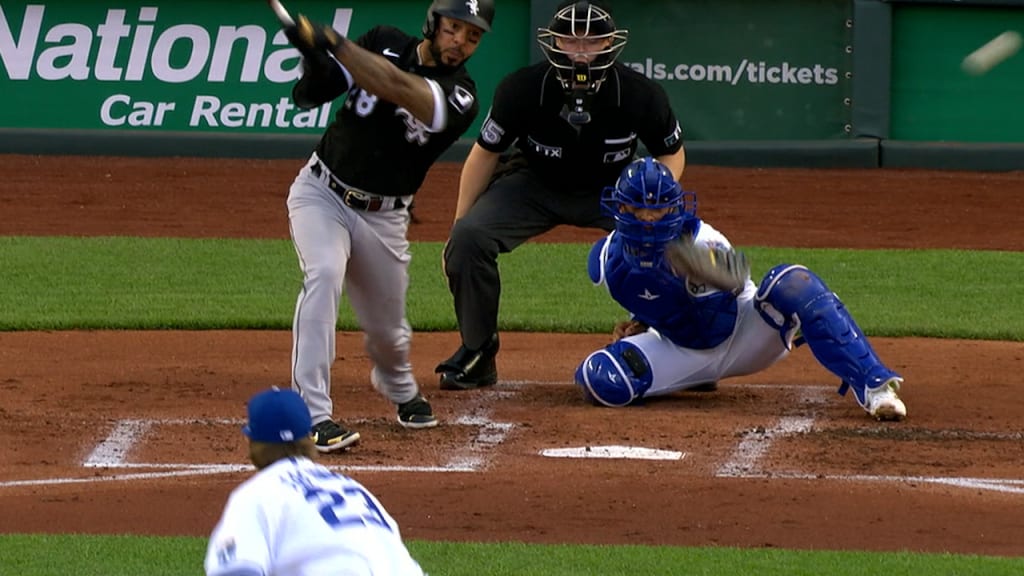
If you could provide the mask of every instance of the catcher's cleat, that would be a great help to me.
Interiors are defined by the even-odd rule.
[[[435,427],[438,425],[438,421],[434,415],[431,406],[421,394],[417,394],[412,400],[402,403],[397,406],[398,416],[398,421],[403,427],[413,429],[419,429]]]
[[[359,442],[360,436],[358,432],[346,429],[342,424],[329,419],[313,425],[313,437],[315,446],[318,451],[322,453],[332,452],[345,449]]]
[[[863,408],[872,416],[881,421],[899,421],[904,419],[908,413],[903,401],[898,397],[897,393],[902,382],[902,378],[894,377],[875,388],[866,388],[865,393],[865,401]]]
[[[469,350],[463,344],[454,355],[437,366],[434,371],[440,374],[440,389],[445,390],[469,390],[494,385],[497,381],[496,356],[500,346],[498,335],[494,334],[485,346],[478,350]]]

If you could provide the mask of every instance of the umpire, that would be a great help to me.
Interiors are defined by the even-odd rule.
[[[496,356],[500,344],[497,329],[500,289],[497,257],[560,224],[612,230],[615,222],[600,213],[600,198],[603,188],[614,184],[623,167],[633,159],[640,142],[679,179],[686,165],[680,129],[665,92],[659,85],[615,60],[627,42],[628,30],[617,29],[606,3],[595,1],[561,2],[547,28],[538,29],[537,39],[547,60],[512,72],[497,87],[489,113],[462,169],[454,224],[444,252],[444,265],[463,342],[452,356],[437,366],[442,390],[466,390],[491,385],[497,381]]]

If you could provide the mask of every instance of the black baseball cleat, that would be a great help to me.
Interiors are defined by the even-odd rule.
[[[497,381],[496,358],[500,345],[498,335],[494,334],[486,344],[478,350],[469,350],[463,344],[451,357],[440,364],[435,368],[435,372],[440,373],[440,389],[445,390],[469,390],[494,385]]]
[[[407,402],[403,403],[397,405],[398,421],[403,427],[413,429],[421,429],[435,427],[438,425],[438,421],[434,415],[431,406],[421,394],[417,394],[414,398]]]
[[[360,436],[358,432],[346,428],[341,423],[330,419],[320,422],[313,426],[313,437],[316,449],[322,453],[327,453],[346,449],[358,443]]]

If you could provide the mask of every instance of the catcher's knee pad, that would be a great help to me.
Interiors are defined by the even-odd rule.
[[[575,381],[583,390],[584,396],[593,403],[613,407],[626,406],[642,396],[652,385],[652,373],[648,359],[638,347],[626,341],[620,340],[600,350],[593,352],[580,364],[575,373]]]
[[[781,264],[769,270],[760,283],[754,299],[756,309],[766,322],[780,331],[783,342],[787,349],[792,349],[801,325],[801,319],[799,313],[803,303],[828,290],[817,276],[801,265]]]
[[[817,360],[826,368],[841,378],[844,384],[839,389],[844,394],[848,386],[853,386],[859,401],[863,399],[865,387],[874,388],[897,374],[882,364],[864,335],[835,293],[813,272],[801,265],[779,265],[769,271],[761,283],[755,297],[756,307],[764,320],[778,329],[786,346],[791,349],[799,331]]]

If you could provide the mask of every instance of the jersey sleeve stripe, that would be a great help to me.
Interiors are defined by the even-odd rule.
[[[424,78],[427,82],[433,94],[434,106],[433,123],[426,129],[431,133],[438,133],[443,131],[447,125],[447,105],[443,89],[435,80],[428,78]]]

